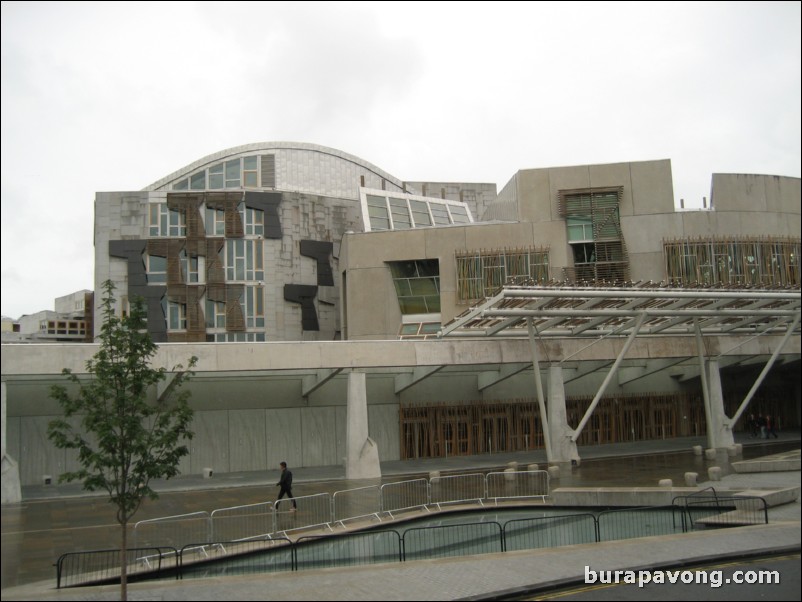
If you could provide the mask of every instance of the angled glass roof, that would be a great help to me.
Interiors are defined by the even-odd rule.
[[[473,223],[473,218],[467,204],[462,202],[408,194],[401,192],[360,188],[363,224],[365,232],[385,230],[397,230],[428,227],[457,224]]]

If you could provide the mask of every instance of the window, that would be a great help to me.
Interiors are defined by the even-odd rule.
[[[206,188],[206,174],[205,170],[199,172],[192,175],[190,179],[190,188],[193,190],[202,190]]]
[[[175,190],[187,190],[188,188],[188,178],[187,180],[186,178],[182,180],[173,184],[172,189]]]
[[[247,207],[243,204],[240,205],[240,212],[244,226],[244,234],[247,236],[264,236],[264,211]]]
[[[405,315],[414,314],[440,314],[439,265],[438,260],[409,260],[411,261],[390,262],[390,269],[399,302],[401,313]]]
[[[227,239],[226,244],[226,281],[259,281],[264,280],[263,255],[263,245],[261,240]]]
[[[166,203],[153,203],[149,205],[149,235],[153,237],[182,237],[186,236],[186,226],[184,214],[179,211],[167,208]]]
[[[207,236],[225,236],[225,210],[206,207],[206,221],[205,228]]]
[[[205,305],[205,309],[206,329],[213,329],[217,328],[221,329],[225,329],[226,325],[226,308],[224,302],[218,302],[207,299]]]
[[[541,283],[549,280],[549,252],[547,248],[530,247],[521,249],[467,252],[456,256],[457,278],[457,296],[459,302],[477,301],[491,296],[501,287],[507,284],[534,283]]]
[[[205,272],[204,268],[205,264],[205,258],[197,256],[188,256],[185,250],[182,250],[179,257],[183,282],[188,283],[197,283],[204,282],[204,278]]]
[[[239,158],[231,160],[225,162],[225,188],[236,188],[240,187],[240,159]]]
[[[264,315],[264,288],[261,286],[245,286],[242,297],[240,300],[247,328],[264,328],[265,324]]]
[[[219,333],[214,335],[213,341],[218,342],[265,342],[265,334],[257,332],[236,332],[234,333]]]
[[[412,223],[406,199],[394,198],[391,197],[389,200],[394,230],[408,229],[412,227]]]
[[[453,223],[469,223],[470,221],[467,209],[464,207],[456,205],[447,205],[450,212]]]
[[[429,212],[428,204],[422,201],[410,200],[409,202],[414,222],[414,227],[423,227],[432,225],[432,221]]]
[[[186,330],[187,325],[186,316],[186,305],[169,301],[168,301],[164,297],[162,301],[162,306],[166,316],[168,330],[174,331],[179,330]]]
[[[147,278],[148,284],[155,284],[166,283],[167,279],[167,258],[153,255],[147,255],[146,262]]]
[[[369,220],[371,230],[390,230],[390,225],[389,216],[385,197],[366,195]]]
[[[220,189],[224,188],[225,181],[224,176],[224,165],[225,164],[221,163],[216,165],[209,168],[209,189]]]
[[[243,187],[255,188],[258,187],[258,181],[257,177],[258,173],[257,164],[257,156],[243,157]]]

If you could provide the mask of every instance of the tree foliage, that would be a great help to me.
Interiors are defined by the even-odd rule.
[[[114,284],[108,281],[104,284],[105,295],[102,302],[103,324],[100,336],[100,349],[86,364],[88,377],[81,378],[67,369],[62,372],[77,388],[77,394],[72,395],[64,385],[52,386],[51,396],[58,401],[65,417],[49,422],[48,436],[57,448],[77,450],[80,469],[60,474],[59,481],[82,481],[84,489],[90,491],[105,490],[116,510],[116,520],[122,527],[122,559],[126,548],[126,525],[146,498],[155,499],[158,494],[150,487],[152,479],[168,479],[177,475],[179,460],[189,452],[183,441],[194,436],[189,428],[193,413],[188,404],[189,391],[180,391],[196,362],[195,356],[190,359],[186,371],[180,364],[170,371],[172,380],[159,396],[157,384],[169,378],[167,370],[150,366],[157,349],[146,329],[146,313],[141,299],[133,302],[129,316],[118,317],[115,312]],[[125,599],[125,564],[123,560],[123,599]]]

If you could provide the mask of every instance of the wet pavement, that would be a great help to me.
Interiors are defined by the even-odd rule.
[[[78,484],[23,487],[23,504],[2,506],[2,579],[3,599],[8,599],[6,588],[35,583],[45,590],[55,587],[55,570],[52,565],[63,552],[119,547],[119,527],[114,521],[113,509],[104,497],[85,494]],[[692,454],[692,446],[705,444],[700,437],[579,448],[582,464],[552,480],[551,487],[630,487],[656,486],[659,479],[671,478],[677,486],[684,485],[684,472],[698,472],[702,482],[708,466],[719,465],[725,474],[732,472],[727,454],[721,454],[713,461]],[[134,520],[164,517],[274,500],[277,493],[278,470],[265,472],[237,473],[204,479],[198,476],[182,477],[158,484],[160,498],[144,503]],[[540,450],[532,452],[389,462],[382,463],[383,483],[429,475],[433,469],[448,474],[473,471],[482,472],[506,468],[509,461],[517,461],[521,470],[531,463],[545,464],[545,454]],[[294,469],[296,496],[344,490],[377,483],[373,481],[347,481],[341,466]],[[738,439],[744,446],[744,455],[731,460],[749,459],[800,447],[799,434],[783,433],[778,441]],[[798,502],[789,517],[797,521],[791,540],[799,543]],[[190,599],[190,594],[168,594],[175,597],[154,597],[151,590],[150,599]],[[249,595],[244,591],[230,599],[244,599]],[[750,475],[736,475],[740,480]],[[401,572],[411,569],[398,567]]]

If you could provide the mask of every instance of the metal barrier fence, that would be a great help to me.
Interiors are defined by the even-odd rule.
[[[274,510],[272,501],[263,503],[253,504],[217,509],[211,513],[211,524],[212,532],[211,539],[215,541],[233,541],[260,538],[276,531]]]
[[[717,496],[716,498],[698,499],[687,502],[684,509],[688,517],[688,522],[693,529],[700,527],[718,527],[768,524],[768,507],[765,499],[755,496],[743,496],[723,497]]]
[[[429,482],[425,479],[412,480],[385,484],[381,486],[380,491],[382,507],[382,511],[387,513],[393,518],[393,512],[397,513],[420,508],[426,508],[429,503],[430,499],[429,491],[430,487]]]
[[[605,541],[681,533],[686,532],[687,528],[684,518],[684,511],[676,506],[648,507],[610,510],[602,512],[598,515],[597,520],[599,541]]]
[[[569,545],[598,542],[598,533],[596,517],[591,514],[575,514],[571,515],[509,520],[503,526],[505,542],[505,549],[509,551],[554,547]]]
[[[458,556],[498,552],[504,551],[504,540],[502,526],[496,522],[483,522],[408,529],[403,535],[404,555],[404,560],[412,560]]]
[[[291,531],[325,526],[331,530],[332,516],[332,497],[328,492],[314,495],[295,497],[294,499],[297,505],[297,511],[293,510],[292,500],[284,499],[274,504],[275,532],[285,534]]]
[[[110,549],[84,552],[68,553],[61,555],[56,562],[57,580],[57,588],[103,583],[120,579],[121,564],[120,549]],[[133,548],[126,551],[127,573],[129,577],[142,573],[153,573],[160,574],[163,566],[162,559],[167,555],[177,558],[177,549],[168,547],[158,547],[154,548]],[[145,562],[143,558],[152,558],[153,562]]]
[[[334,492],[332,498],[332,522],[343,524],[343,521],[374,516],[381,522],[382,502],[382,493],[379,486],[370,486]]]
[[[197,544],[189,544],[179,552],[179,575],[183,579],[290,571],[294,570],[294,553],[292,541],[285,538],[263,539],[257,540],[221,542],[202,547]],[[198,554],[198,550],[209,548],[208,552],[202,556]]]
[[[438,477],[430,478],[430,503],[436,505],[440,508],[442,504],[473,501],[478,501],[481,505],[483,499],[487,497],[486,479],[483,473]]]
[[[497,505],[499,499],[529,498],[540,497],[544,503],[546,498],[549,494],[549,473],[545,471],[508,471],[503,472],[491,472],[486,475],[486,498],[494,500]]]
[[[208,542],[212,540],[211,519],[209,512],[202,511],[193,513],[139,521],[134,525],[133,534],[134,547],[171,547],[180,549],[190,542]]]
[[[451,525],[409,528],[402,537],[394,530],[373,531],[325,536],[300,537],[295,544],[286,538],[273,538],[269,535],[260,539],[214,542],[203,540],[186,544],[180,552],[171,547],[133,548],[128,551],[129,575],[177,569],[181,577],[189,577],[281,571],[458,556],[567,545],[686,532],[693,523],[708,526],[733,526],[768,522],[766,501],[758,497],[694,498],[685,505],[633,508],[605,511],[596,516],[584,513],[511,520],[502,525],[493,521]],[[64,554],[57,562],[57,588],[119,579],[119,549]],[[289,520],[297,513],[280,512]],[[162,519],[147,525],[173,523]],[[176,562],[164,561],[167,556],[176,556]],[[307,496],[303,503],[322,496]],[[225,560],[223,573],[218,565]],[[310,506],[310,516],[314,516],[314,507]]]
[[[402,547],[400,534],[393,530],[384,530],[361,533],[352,533],[333,536],[312,536],[299,538],[294,546],[295,556],[295,570],[300,570],[330,567],[352,566],[368,564],[402,561]]]

